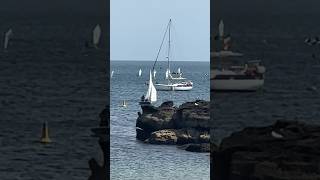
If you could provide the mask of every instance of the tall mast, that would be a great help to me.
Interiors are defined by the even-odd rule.
[[[168,38],[169,36],[168,45],[168,58],[167,56],[168,60],[168,68],[170,71],[170,61],[169,63],[170,57],[170,46],[171,44],[170,39],[171,41],[170,37],[170,33],[171,23],[171,18],[169,21],[169,32],[168,36],[169,34]]]

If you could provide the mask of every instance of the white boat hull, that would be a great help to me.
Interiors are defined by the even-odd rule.
[[[185,86],[179,87],[181,86],[175,86],[160,84],[156,84],[155,86],[157,90],[162,91],[187,91],[192,90],[193,86]]]
[[[255,91],[261,88],[264,84],[264,79],[211,79],[211,90],[216,91]]]

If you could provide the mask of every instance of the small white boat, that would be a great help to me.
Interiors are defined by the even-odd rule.
[[[127,103],[124,99],[121,104],[121,107],[127,107]]]
[[[155,86],[156,86],[158,90],[163,91],[187,91],[192,89],[193,87],[193,83],[191,81],[187,81],[187,82],[174,83],[170,84],[155,84]]]

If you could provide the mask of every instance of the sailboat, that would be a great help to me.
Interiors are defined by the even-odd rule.
[[[210,85],[211,85],[210,89],[214,91],[255,91],[263,87],[266,68],[260,64],[260,60],[252,60],[254,61],[249,61],[243,65],[237,66],[228,66],[224,65],[223,67],[212,69],[210,75]],[[230,38],[226,38],[223,31],[224,27],[223,21],[220,21],[219,28],[219,37],[215,39],[223,42],[223,49],[225,50],[219,52],[216,57],[220,57],[221,60],[225,60],[224,58],[232,56],[237,56],[237,54],[230,51],[225,51],[230,47],[226,44],[230,42]]]
[[[154,85],[153,84],[153,80],[152,82],[153,76],[152,77],[152,72],[150,69],[149,81],[148,86],[149,84],[148,89],[146,95],[141,97],[141,100],[139,104],[143,107],[144,106],[150,106],[157,101],[157,91]]]
[[[171,39],[171,26],[172,20],[170,19],[165,32],[163,39],[165,38],[168,31],[168,52],[167,57],[166,57],[168,62],[167,65],[166,73],[165,74],[165,78],[166,82],[164,83],[159,83],[155,84],[155,85],[158,90],[173,91],[184,91],[191,90],[193,87],[193,82],[182,77],[182,73],[176,74],[178,73],[171,73],[170,66],[170,59]],[[157,61],[157,59],[163,43],[164,42],[162,41],[156,60],[154,64],[153,69],[155,68],[155,65]]]
[[[93,44],[95,48],[98,48],[99,40],[100,42],[101,33],[101,29],[99,24],[97,24],[93,31]]]
[[[225,36],[224,29],[224,23],[221,19],[218,28],[218,35],[214,38],[217,40],[219,40],[223,42],[223,50],[216,52],[211,52],[210,55],[212,57],[240,57],[244,55],[242,53],[234,52],[230,50],[229,50],[231,39],[231,37],[229,36]]]
[[[12,29],[10,29],[5,33],[4,42],[4,49],[6,50],[8,47],[9,41],[13,33]]]
[[[124,100],[123,99],[121,106],[123,107],[127,107],[127,102]]]
[[[113,77],[114,71],[112,71],[111,74],[111,79]]]
[[[142,71],[143,70],[139,69],[138,74],[139,77],[141,77],[142,73]]]

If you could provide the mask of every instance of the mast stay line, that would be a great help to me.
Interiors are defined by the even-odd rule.
[[[157,54],[156,59],[153,65],[152,71],[154,71],[155,66],[158,59],[159,55],[161,51],[161,49],[163,45],[166,35],[170,25],[171,21],[171,18],[166,28],[166,30],[163,37],[160,47]]]

